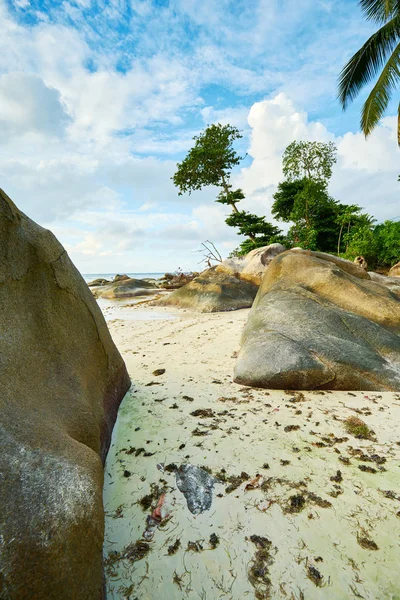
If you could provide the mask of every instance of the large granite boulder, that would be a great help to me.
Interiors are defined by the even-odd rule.
[[[98,297],[109,299],[124,299],[149,295],[154,295],[159,287],[155,284],[144,280],[131,278],[125,279],[118,279],[104,286],[97,287],[95,293],[97,298]]]
[[[398,262],[390,269],[389,274],[388,272],[389,277],[400,277],[400,262]]]
[[[203,312],[213,312],[237,310],[243,308],[247,308],[251,306],[258,290],[258,286],[250,281],[242,280],[238,276],[226,272],[219,266],[214,266],[204,272],[187,284],[171,293],[171,294],[157,301],[157,305],[168,306],[175,306]]]
[[[386,286],[395,293],[400,296],[400,277],[390,276],[383,275],[375,272],[368,272],[370,276],[371,280]]]
[[[259,286],[264,273],[266,269],[275,256],[285,251],[285,247],[279,243],[275,243],[264,247],[256,248],[243,257],[234,257],[230,259],[227,259],[219,265],[219,269],[229,273],[236,274],[242,279],[250,281]]]
[[[400,390],[400,307],[399,296],[385,286],[372,280],[366,271],[352,263],[326,254],[299,250],[286,252],[274,258],[265,274],[243,333],[242,342],[235,369],[235,381],[241,384],[278,389]]]
[[[119,405],[130,384],[125,365],[112,340],[101,312],[86,284],[53,234],[40,227],[19,211],[5,193],[0,191],[0,373],[1,383],[0,406],[0,597],[5,600],[94,600],[103,597],[102,553],[104,522],[102,499],[103,467]]]

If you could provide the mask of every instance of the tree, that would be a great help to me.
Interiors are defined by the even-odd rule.
[[[339,100],[344,110],[358,95],[362,88],[378,76],[376,82],[362,108],[360,123],[361,129],[367,137],[380,121],[389,103],[393,92],[400,82],[400,0],[360,0],[361,7],[367,19],[381,26],[353,56],[344,67],[339,76],[338,91]],[[400,102],[398,112],[398,143],[400,147]]]
[[[233,148],[234,141],[243,137],[238,129],[230,125],[214,124],[209,126],[197,136],[193,137],[195,144],[182,162],[177,164],[177,170],[172,179],[175,185],[179,190],[179,196],[186,192],[190,194],[194,191],[210,185],[222,188],[218,201],[230,205],[234,211],[237,211],[236,203],[244,197],[242,190],[232,191],[232,187],[229,182],[232,168],[240,163],[243,158]]]
[[[274,197],[274,203],[272,207],[272,214],[279,220],[286,222],[291,222],[295,224],[289,229],[288,236],[291,244],[298,245],[311,249],[330,250],[332,246],[332,238],[337,244],[336,224],[337,202],[328,195],[327,187],[336,159],[336,147],[332,142],[326,143],[303,141],[294,141],[286,149],[283,155],[283,170],[286,180],[280,183]]]
[[[320,142],[300,141],[301,142],[293,141],[286,149],[283,155],[283,172],[288,181],[292,181],[305,178],[326,184],[331,177],[333,165],[336,163],[336,145],[332,142],[324,143]]]
[[[208,126],[202,133],[194,137],[195,143],[182,162],[177,164],[177,170],[172,179],[180,195],[186,192],[190,194],[194,191],[210,185],[222,188],[215,201],[230,206],[233,213],[227,217],[226,222],[229,226],[238,227],[239,233],[246,236],[249,240],[245,247],[251,249],[268,243],[271,236],[280,234],[280,230],[269,223],[262,217],[237,209],[237,203],[244,199],[245,195],[240,188],[233,190],[230,179],[232,169],[239,164],[244,157],[239,156],[233,146],[234,142],[242,137],[238,129],[230,125],[214,124]],[[242,253],[242,248],[238,253]]]
[[[356,205],[342,205],[343,209],[338,211],[337,222],[340,226],[340,229],[338,238],[337,253],[339,256],[340,252],[341,242],[343,230],[345,225],[347,225],[347,241],[349,235],[352,221],[356,220],[359,215],[361,208]],[[348,242],[345,250],[347,251],[348,247]]]

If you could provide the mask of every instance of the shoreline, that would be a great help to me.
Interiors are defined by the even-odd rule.
[[[153,307],[145,304],[128,308],[132,318],[116,318],[110,312],[107,325],[124,359],[133,383],[120,408],[105,471],[104,495],[106,515],[105,553],[108,595],[109,599],[154,600],[161,595],[170,599],[266,597],[302,599],[358,597],[373,599],[400,597],[400,584],[396,582],[398,543],[392,536],[399,524],[399,477],[400,440],[397,424],[400,420],[400,394],[385,392],[289,392],[250,388],[233,383],[232,373],[241,333],[250,309],[221,313],[197,313],[173,308]],[[157,465],[176,463],[205,467],[220,479],[222,469],[227,477],[249,476],[228,493],[229,483],[215,483],[211,509],[193,516],[176,484],[174,472],[160,471]],[[144,556],[123,557],[127,547],[141,540],[151,508],[143,509],[139,502],[154,491],[154,503],[165,490],[166,522],[156,529]],[[376,433],[377,441],[358,440],[345,432],[343,419],[356,414]],[[193,412],[210,409],[213,417],[192,416]],[[260,549],[257,535],[270,541],[268,548]],[[173,555],[167,550],[179,540],[179,547]],[[209,540],[214,533],[219,541],[215,549]],[[157,369],[166,369],[162,375],[152,375]],[[244,490],[252,482],[255,489]]]

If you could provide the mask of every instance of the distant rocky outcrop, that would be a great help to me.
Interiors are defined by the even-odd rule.
[[[228,259],[206,270],[184,286],[158,301],[159,305],[183,307],[202,312],[216,312],[234,310],[251,307],[264,272],[274,257],[286,249],[280,244],[272,244],[268,246],[255,249],[245,256]]]
[[[389,277],[400,277],[400,262],[398,262],[391,268],[388,274]]]
[[[97,287],[95,291],[96,297],[106,298],[107,299],[123,299],[156,294],[155,293],[159,287],[153,283],[144,280],[131,278],[124,276],[116,276],[119,278],[103,286]]]
[[[372,280],[367,272],[350,262],[323,253],[297,250],[282,253],[272,261],[263,279],[243,333],[242,342],[235,369],[235,381],[242,384],[277,389],[300,389],[379,390],[398,391],[400,387],[400,308],[399,296],[384,285]]]
[[[190,272],[186,273],[181,271],[174,273],[165,273],[164,277],[157,281],[158,286],[168,290],[170,289],[172,290],[180,288],[192,281],[195,277],[199,276],[199,272]]]
[[[0,597],[9,600],[81,599],[94,600],[103,598],[102,555],[104,516],[102,501],[103,467],[119,405],[130,384],[125,365],[112,340],[101,312],[85,282],[54,235],[36,224],[18,210],[4,192],[0,191],[0,369],[1,384],[0,405],[1,451],[0,456]]]
[[[171,293],[171,294],[157,301],[157,304],[164,306],[174,306],[196,310],[200,312],[214,312],[234,310],[251,306],[257,292],[258,286],[250,281],[243,280],[234,274],[225,272],[220,266],[214,266],[204,272],[187,284]]]
[[[103,278],[98,278],[88,283],[88,286],[91,287],[95,287],[107,285],[111,283],[112,282],[108,280]]]
[[[128,280],[131,278],[127,275],[125,274],[119,275],[121,274],[114,275],[113,282],[118,282]]]

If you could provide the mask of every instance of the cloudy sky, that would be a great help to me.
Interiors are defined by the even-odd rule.
[[[179,196],[171,181],[176,164],[191,146],[193,136],[211,122],[231,123],[242,129],[243,137],[236,149],[248,156],[234,174],[234,184],[242,187],[247,195],[242,207],[270,218],[272,195],[282,177],[280,156],[294,138],[336,142],[339,158],[329,190],[340,202],[360,204],[380,221],[400,216],[400,161],[396,143],[394,102],[379,128],[366,142],[358,129],[360,104],[365,94],[343,114],[336,99],[336,79],[343,65],[373,31],[371,24],[365,21],[355,0],[0,0],[0,184],[21,210],[56,234],[81,272],[152,272],[196,268],[200,257],[196,252],[203,240],[211,239],[225,256],[242,240],[224,223],[226,208],[214,202],[216,189],[206,189],[191,196]]]

